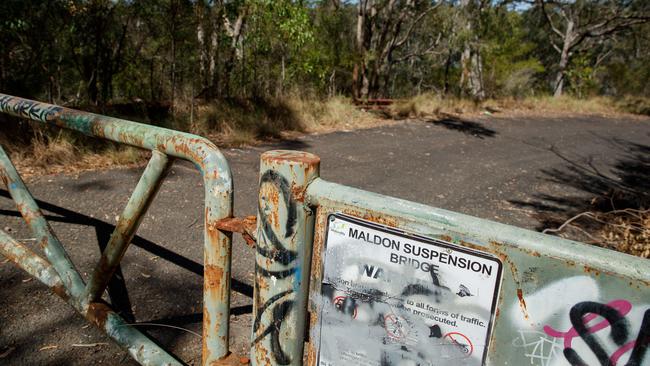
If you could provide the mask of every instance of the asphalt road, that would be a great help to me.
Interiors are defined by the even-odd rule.
[[[648,182],[630,180],[650,162],[650,119],[610,118],[581,116],[558,118],[483,118],[471,121],[411,121],[365,130],[306,136],[298,140],[251,148],[225,150],[235,178],[235,211],[238,216],[254,214],[260,152],[271,149],[294,149],[310,151],[322,157],[321,176],[327,180],[538,231],[549,223],[545,215],[567,217],[613,185],[627,182],[647,190]],[[200,364],[200,339],[190,332],[201,333],[202,241],[203,188],[197,172],[189,164],[177,162],[144,220],[136,238],[122,262],[122,272],[135,319],[148,332],[190,364]],[[0,365],[41,365],[134,364],[126,354],[99,331],[88,325],[62,301],[11,264],[0,260]],[[75,176],[45,176],[28,185],[86,279],[99,256],[99,242],[105,241],[143,169],[117,169],[112,171],[88,172]],[[243,354],[249,337],[254,252],[237,239],[233,256],[233,289],[232,318],[234,351]],[[0,191],[0,228],[29,244],[31,238],[5,191]],[[192,332],[161,326],[144,325],[152,323],[181,327]]]

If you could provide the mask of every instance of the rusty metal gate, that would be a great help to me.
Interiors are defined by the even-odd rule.
[[[227,163],[214,144],[200,137],[0,94],[0,112],[72,129],[90,135],[153,150],[152,156],[89,282],[85,284],[44,219],[4,151],[0,149],[1,176],[26,221],[39,239],[47,260],[0,231],[0,253],[43,282],[126,349],[140,364],[177,364],[181,363],[125,322],[101,301],[101,296],[169,166],[171,157],[193,161],[203,174],[206,192],[203,354],[203,365],[228,362],[228,338],[231,232],[240,232],[249,243],[255,244],[256,268],[250,359],[254,365],[606,365],[650,365],[650,265],[647,260],[596,247],[328,182],[319,177],[319,158],[312,154],[293,151],[270,151],[261,155],[257,218],[232,218],[232,181]]]
[[[46,258],[40,256],[0,230],[0,253],[45,284],[90,321],[106,332],[110,337],[127,350],[134,359],[145,365],[176,365],[181,363],[136,329],[128,324],[100,299],[136,231],[144,214],[155,196],[174,158],[184,159],[194,163],[201,173],[205,189],[203,335],[203,364],[215,362],[228,355],[231,235],[216,228],[216,221],[232,216],[232,182],[230,170],[226,160],[215,145],[205,138],[161,128],[74,110],[6,95],[0,93],[0,112],[77,131],[89,136],[93,136],[129,145],[152,150],[152,156],[124,209],[106,247],[89,280],[85,283],[41,212],[4,150],[0,146],[0,176],[24,219],[38,241]]]

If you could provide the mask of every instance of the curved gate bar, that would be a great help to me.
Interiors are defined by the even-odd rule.
[[[209,364],[228,355],[231,234],[217,229],[216,221],[232,216],[233,193],[233,184],[229,165],[217,146],[205,138],[190,134],[106,116],[71,109],[59,106],[16,97],[0,93],[0,112],[80,132],[84,134],[155,151],[194,163],[202,175],[205,192],[204,259],[203,351],[203,364]],[[77,281],[73,277],[78,276],[71,263],[66,263],[72,267],[65,276],[55,267],[68,291],[74,289],[71,294],[76,297],[88,311],[90,304],[82,300]],[[74,279],[66,284],[65,277]],[[53,260],[47,257],[54,266]]]

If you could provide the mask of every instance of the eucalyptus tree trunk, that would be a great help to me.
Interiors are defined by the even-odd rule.
[[[230,90],[232,75],[235,68],[235,64],[237,60],[243,60],[244,54],[244,28],[247,16],[247,9],[243,7],[239,9],[239,13],[233,25],[225,15],[223,18],[223,25],[228,35],[231,39],[230,51],[228,57],[225,62],[224,79],[224,90],[227,95],[230,96]]]
[[[359,0],[357,10],[356,45],[357,56],[359,59],[355,64],[353,72],[353,95],[355,99],[367,99],[369,91],[369,82],[366,57],[367,58],[370,46],[370,40],[372,36],[372,25],[368,23],[369,11],[374,12],[374,0]]]
[[[563,87],[565,82],[566,74],[567,69],[571,52],[571,47],[574,40],[576,36],[574,33],[574,23],[571,19],[567,23],[566,31],[564,33],[561,52],[560,53],[560,60],[558,66],[558,71],[555,79],[554,88],[554,97],[560,97],[563,93]]]
[[[478,30],[474,23],[480,15],[480,9],[476,9],[471,0],[462,0],[460,4],[460,11],[462,12],[463,26],[465,34],[463,47],[463,51],[461,55],[461,65],[460,90],[463,95],[467,95],[474,99],[479,100],[485,99],[485,93],[483,85],[482,70],[482,59],[480,54]]]

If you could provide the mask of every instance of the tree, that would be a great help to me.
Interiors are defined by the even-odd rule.
[[[405,45],[415,29],[425,16],[440,6],[441,2],[433,3],[427,1],[409,0],[359,0],[357,10],[356,46],[358,59],[353,71],[353,93],[355,98],[360,99],[375,98],[381,95],[385,95],[390,70],[394,63],[393,53],[397,49]],[[435,40],[431,41],[435,46]]]
[[[611,37],[617,33],[634,25],[644,23],[650,19],[649,12],[650,8],[647,1],[636,2],[632,1],[603,0],[599,1],[576,0],[536,0],[538,7],[541,11],[552,33],[549,39],[553,48],[559,55],[556,74],[553,85],[554,96],[561,96],[566,79],[567,71],[572,56],[581,48],[587,47]]]
[[[123,60],[124,50],[126,46],[129,27],[132,18],[129,12],[130,8],[127,3],[120,1],[101,0],[95,1],[78,1],[70,3],[69,9],[71,20],[71,27],[68,33],[69,39],[68,43],[71,57],[84,81],[88,100],[94,104],[104,105],[113,95],[113,78],[124,66]]]
[[[0,90],[26,97],[35,97],[42,93],[41,97],[50,101],[61,101],[62,85],[65,81],[63,69],[69,69],[69,58],[65,50],[68,12],[64,1],[10,0],[0,1]]]
[[[650,11],[650,0],[363,0],[356,1],[324,0],[299,1],[293,0],[0,0],[0,89],[9,93],[57,102],[104,105],[115,101],[148,100],[165,110],[170,105],[181,111],[179,100],[190,95],[207,102],[225,99],[252,106],[298,91],[303,96],[349,95],[355,98],[408,97],[422,93],[452,94],[477,100],[495,96],[519,96],[545,90],[544,81],[553,84],[553,92],[558,95],[569,89],[575,94],[646,95],[650,87],[647,21]],[[535,6],[523,10],[517,2],[526,1]]]
[[[483,31],[481,35],[481,45],[482,77],[483,87],[486,97],[524,97],[534,93],[540,77],[545,70],[541,62],[535,55],[536,44],[527,39],[527,31],[524,25],[526,19],[521,12],[508,10],[506,6],[496,6],[491,9],[487,9],[483,17]]]
[[[481,30],[481,21],[486,8],[489,7],[489,1],[485,0],[461,0],[459,9],[460,17],[462,46],[463,48],[461,58],[461,73],[459,89],[463,95],[467,95],[476,100],[481,100],[486,97],[483,82],[483,62],[481,54],[481,44],[480,40]]]

